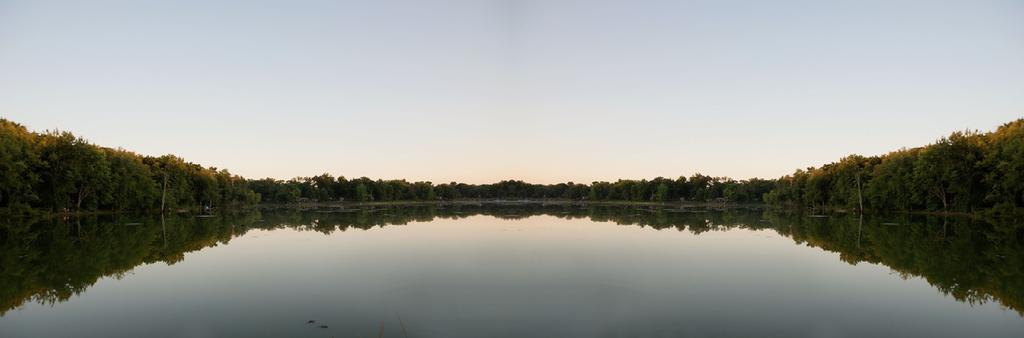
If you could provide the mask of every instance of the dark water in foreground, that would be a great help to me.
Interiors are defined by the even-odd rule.
[[[112,217],[0,222],[0,337],[181,337],[242,336],[377,337],[382,328],[384,337],[589,337],[763,336],[857,337],[872,336],[927,337],[1024,337],[1024,240],[1019,226],[966,219],[898,216],[809,218],[758,211],[709,211],[627,206],[591,207],[522,205],[512,206],[382,207],[337,211],[271,210],[211,218]]]

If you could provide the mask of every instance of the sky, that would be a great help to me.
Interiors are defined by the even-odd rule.
[[[538,1],[486,0],[446,1],[18,1],[0,0],[0,116],[36,130],[67,130],[102,146],[121,147],[146,155],[175,154],[202,165],[228,169],[247,177],[287,178],[328,173],[343,176],[482,183],[514,178],[538,183],[688,176],[694,172],[735,178],[776,177],[853,154],[876,155],[903,147],[922,146],[959,129],[989,130],[1024,115],[1024,1]]]

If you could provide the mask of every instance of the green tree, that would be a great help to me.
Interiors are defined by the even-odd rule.
[[[39,168],[39,159],[34,147],[36,135],[29,132],[24,126],[0,118],[0,207],[9,208],[16,206],[27,207],[38,200],[36,189],[40,179],[35,169]]]
[[[991,169],[984,178],[985,183],[991,188],[985,198],[1001,212],[1012,212],[1024,206],[1024,119],[1005,124],[997,129],[990,137],[991,148],[984,160],[986,168]]]
[[[929,193],[928,199],[934,201],[944,210],[953,210],[967,211],[979,201],[983,193],[981,182],[983,176],[979,167],[983,157],[981,140],[976,133],[957,132],[946,138],[941,139],[936,143],[923,149],[918,157],[914,167],[916,182]]]
[[[866,195],[870,205],[875,208],[886,210],[910,210],[919,205],[920,194],[916,193],[917,189],[914,178],[914,166],[917,160],[918,149],[912,149],[893,152],[883,156],[879,164],[874,168],[871,179],[867,182]]]
[[[666,183],[662,183],[657,186],[657,189],[654,195],[654,200],[663,202],[668,200],[669,194],[669,188],[667,184]]]
[[[330,201],[336,199],[335,190],[334,186],[338,183],[333,176],[327,173],[322,174],[311,178],[315,192],[313,198],[320,201]]]
[[[133,153],[123,150],[117,150],[105,149],[106,156],[110,164],[110,180],[108,185],[104,187],[103,193],[110,202],[113,210],[140,210],[154,207],[158,193],[156,184],[152,178],[152,172],[143,162],[141,157]]]
[[[67,132],[44,134],[40,145],[40,157],[43,163],[41,174],[44,184],[43,192],[45,197],[44,204],[54,210],[71,210],[96,209],[101,201],[100,191],[110,182],[110,166],[103,152],[83,139],[78,138]]]
[[[367,188],[366,184],[362,183],[358,183],[356,186],[355,191],[356,200],[361,202],[370,201],[372,197],[371,196],[368,188]]]

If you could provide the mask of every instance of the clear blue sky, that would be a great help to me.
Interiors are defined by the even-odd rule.
[[[738,178],[781,176],[797,168],[823,164],[852,153],[871,155],[926,144],[952,131],[966,128],[987,130],[1024,115],[1024,1],[346,1],[0,1],[0,115],[36,130],[66,129],[105,146],[119,146],[148,155],[173,153],[200,164],[225,168],[246,176],[287,178],[328,172],[350,176],[483,183],[511,177],[540,183],[686,176],[694,172]]]

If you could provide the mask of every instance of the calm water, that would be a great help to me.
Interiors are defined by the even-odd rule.
[[[383,207],[348,210],[269,210],[211,218],[113,217],[0,222],[0,337],[181,337],[242,336],[377,337],[383,328],[383,337],[596,337],[759,336],[860,337],[866,336],[935,337],[1024,337],[1024,240],[1018,226],[969,220],[901,216],[813,218],[747,210],[714,211],[643,207],[516,206]]]

